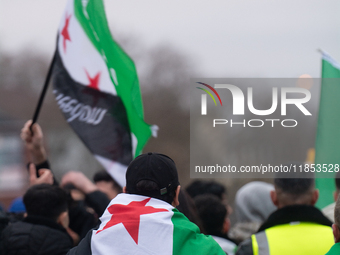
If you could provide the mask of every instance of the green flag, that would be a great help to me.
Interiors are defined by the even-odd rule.
[[[69,0],[59,26],[57,48],[53,73],[54,77],[53,84],[54,93],[58,104],[67,121],[87,147],[108,172],[112,175],[121,186],[125,186],[125,170],[132,159],[140,154],[151,135],[156,135],[157,126],[151,126],[144,121],[143,106],[136,69],[133,61],[112,38],[107,22],[104,7],[102,0]]]
[[[340,142],[340,64],[326,53],[322,51],[322,76],[320,100],[317,133],[315,149],[316,153],[315,164],[319,164],[334,172],[326,173],[317,173],[316,177],[324,176],[328,178],[316,178],[316,186],[320,192],[320,196],[317,205],[320,209],[333,202],[333,193],[335,189],[335,180],[334,182],[335,173],[340,170],[336,168],[336,164],[340,165],[340,153],[338,149]]]

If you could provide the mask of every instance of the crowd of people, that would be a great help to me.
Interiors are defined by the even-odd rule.
[[[169,156],[156,153],[143,154],[135,158],[128,167],[126,174],[126,186],[122,187],[104,170],[97,172],[90,181],[82,172],[71,171],[64,175],[59,183],[54,176],[43,145],[43,132],[38,124],[34,124],[31,130],[31,121],[27,121],[21,132],[21,137],[30,156],[29,173],[29,187],[24,196],[16,201],[16,207],[21,210],[0,212],[0,254],[7,255],[67,255],[144,254],[224,254],[235,255],[328,254],[340,254],[340,199],[338,195],[340,188],[340,179],[336,178],[337,189],[334,194],[335,203],[321,211],[315,207],[319,194],[315,186],[314,176],[299,178],[285,178],[279,175],[275,177],[272,184],[260,181],[254,181],[246,184],[236,192],[234,211],[228,202],[227,191],[224,185],[214,181],[196,180],[186,187],[181,188],[175,163]],[[236,215],[236,222],[232,225],[229,218],[232,213]]]

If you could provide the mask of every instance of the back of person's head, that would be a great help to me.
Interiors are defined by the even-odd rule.
[[[23,201],[25,205],[27,214],[29,216],[37,216],[49,218],[56,221],[59,215],[64,212],[68,210],[67,195],[65,191],[59,187],[54,185],[44,184],[38,184],[40,185],[35,185],[28,189],[26,193],[24,194]]]
[[[254,181],[246,184],[239,189],[236,194],[235,199],[235,206],[237,221],[235,225],[231,229],[228,233],[229,237],[233,239],[236,243],[240,243],[248,238],[253,234],[257,232],[262,223],[267,219],[269,215],[277,209],[273,202],[271,198],[271,194],[274,190],[274,186],[268,183],[260,181]]]
[[[304,173],[300,174],[293,175],[297,178],[283,178],[286,177],[282,174],[278,175],[274,180],[274,184],[276,193],[277,203],[279,203],[278,207],[282,207],[288,205],[302,204],[309,205],[314,205],[318,198],[318,192],[315,188],[315,179],[313,173]]]
[[[212,235],[218,235],[225,234],[228,230],[229,226],[229,222],[227,218],[227,210],[225,205],[221,201],[218,197],[212,194],[204,194],[195,197],[194,201],[197,209],[198,214],[202,222],[203,227],[207,234]]]
[[[212,194],[216,196],[221,200],[225,200],[226,190],[225,186],[217,182],[213,181],[207,181],[197,180],[188,185],[186,189],[186,190],[189,195],[193,198],[194,198],[199,195],[208,194]]]
[[[130,194],[134,194],[146,196],[159,199],[172,204],[176,195],[176,190],[179,185],[177,169],[173,160],[169,157],[165,155],[156,153],[146,153],[148,154],[143,154],[135,158],[129,165],[126,174],[126,192]]]
[[[107,194],[110,199],[114,198],[116,195],[122,192],[122,188],[112,177],[106,170],[102,170],[97,172],[96,172],[93,178],[94,183],[95,183],[99,190],[106,194]]]
[[[236,215],[238,222],[256,222],[263,223],[271,213],[276,210],[276,208],[272,201],[270,196],[270,192],[274,190],[274,185],[267,183],[258,181],[254,181],[246,184],[239,189],[236,194],[235,199],[236,211]]]

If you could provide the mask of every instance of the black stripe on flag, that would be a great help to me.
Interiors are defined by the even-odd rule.
[[[83,84],[78,83],[72,79],[62,62],[61,57],[57,51],[55,66],[53,70],[53,86],[54,92],[58,105],[67,121],[80,138],[92,153],[120,163],[124,165],[128,165],[132,159],[132,154],[131,135],[126,110],[121,99],[117,96],[99,91],[99,90],[91,88]]]

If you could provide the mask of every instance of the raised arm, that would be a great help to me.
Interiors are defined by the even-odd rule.
[[[44,147],[43,144],[43,133],[41,128],[38,123],[33,124],[31,133],[30,127],[33,120],[28,120],[25,124],[21,131],[20,135],[22,140],[23,140],[28,151],[30,156],[30,160],[36,165],[42,164],[42,163],[46,162],[47,158],[46,152]]]

